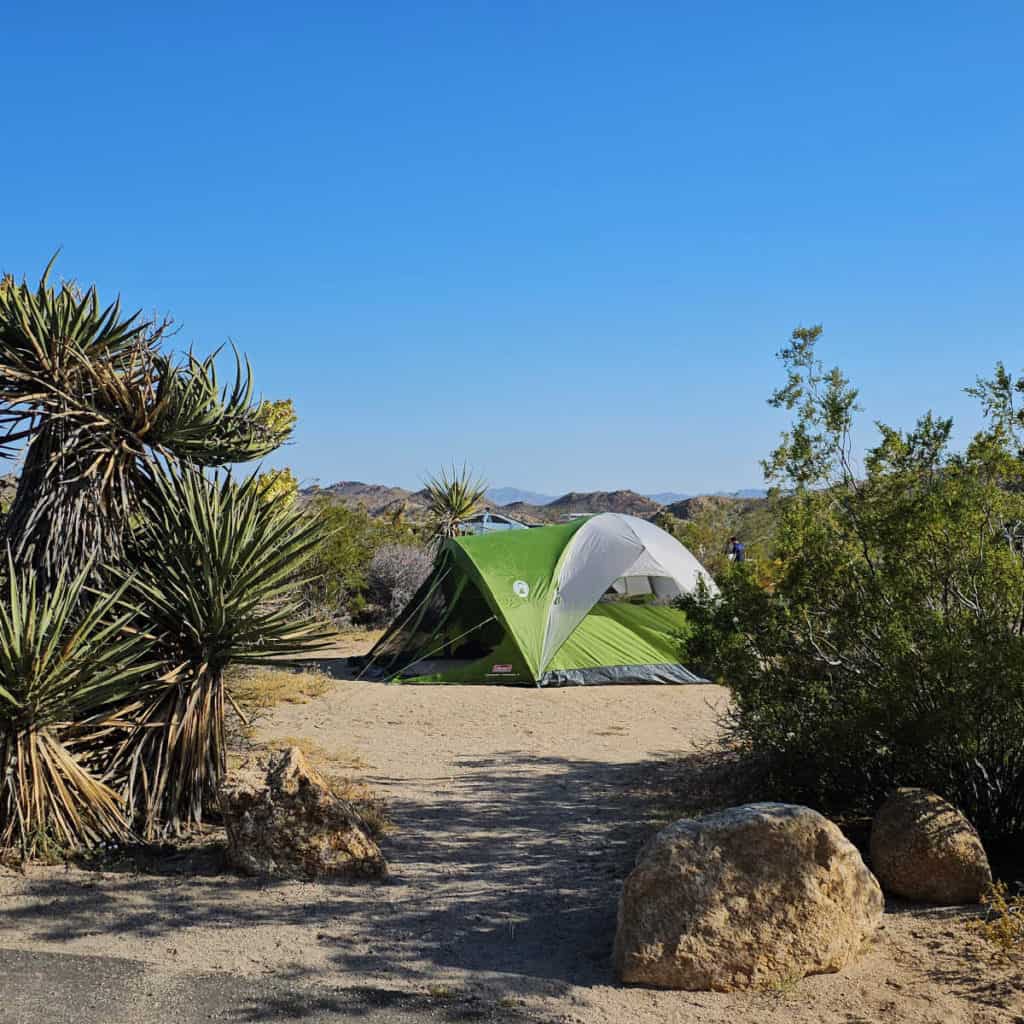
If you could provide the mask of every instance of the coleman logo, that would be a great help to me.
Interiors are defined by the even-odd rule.
[[[504,674],[511,673],[514,667],[510,664],[496,664],[492,666],[492,674]]]
[[[513,585],[513,591],[515,595],[521,598],[525,598],[529,596],[530,590],[528,583],[522,580],[516,580]]]

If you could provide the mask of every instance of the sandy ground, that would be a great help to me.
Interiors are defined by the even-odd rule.
[[[391,686],[340,680],[315,702],[277,707],[261,727],[262,740],[302,737],[344,764],[359,764],[358,774],[388,799],[398,829],[382,842],[393,874],[380,885],[262,884],[217,872],[207,875],[45,868],[0,876],[0,965],[4,948],[131,959],[154,971],[288,978],[290,983],[417,993],[493,1007],[518,1007],[532,1019],[610,1024],[676,1021],[725,1022],[1004,1022],[1024,1020],[1019,965],[999,966],[964,926],[971,912],[892,906],[877,940],[852,969],[767,993],[730,995],[632,990],[615,985],[610,963],[618,891],[637,851],[659,820],[701,805],[715,764],[716,718],[727,697],[717,686],[551,689]],[[342,664],[326,666],[344,676]]]

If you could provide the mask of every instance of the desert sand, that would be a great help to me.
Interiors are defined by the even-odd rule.
[[[479,1006],[516,1007],[531,1020],[616,1024],[681,1021],[710,1023],[1007,1022],[1024,1019],[1024,992],[1017,965],[996,963],[987,947],[964,927],[977,908],[952,910],[891,904],[876,940],[852,969],[842,974],[809,978],[777,991],[731,995],[627,989],[615,984],[610,959],[619,887],[640,846],[659,824],[713,803],[726,690],[714,686],[557,689],[399,686],[339,679],[310,703],[280,705],[259,724],[258,741],[300,740],[321,762],[364,781],[387,799],[396,828],[381,841],[392,868],[388,882],[366,885],[267,883],[233,877],[215,859],[206,873],[187,860],[178,874],[172,861],[155,872],[45,867],[1,875],[2,948],[121,957],[144,962],[151,971],[289,977],[292,984],[406,990]],[[345,677],[343,661],[324,666]]]

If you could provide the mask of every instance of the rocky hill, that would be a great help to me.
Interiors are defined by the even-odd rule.
[[[537,506],[519,502],[504,506],[503,511],[512,516],[522,516],[545,522],[557,522],[571,514],[613,512],[628,514],[647,519],[658,513],[662,506],[656,502],[631,490],[615,490],[617,491],[569,492],[542,506]]]
[[[765,497],[745,497],[718,495],[700,495],[683,499],[665,506],[665,511],[678,519],[687,520],[719,514],[736,517],[763,508],[766,504]]]
[[[326,498],[350,506],[362,506],[373,516],[379,516],[391,513],[400,507],[404,506],[408,515],[414,516],[418,513],[426,513],[427,501],[424,491],[411,491],[403,488],[355,481],[341,481],[325,487],[315,486],[306,488],[301,492],[304,499]]]

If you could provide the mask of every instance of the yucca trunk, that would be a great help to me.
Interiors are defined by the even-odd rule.
[[[100,467],[94,460],[94,452],[90,451],[86,460],[69,442],[67,422],[58,418],[42,427],[26,452],[15,495],[3,527],[16,564],[36,573],[42,591],[50,588],[61,574],[76,575],[84,565],[115,565],[123,560],[128,511],[136,502],[135,483],[125,472],[127,457],[116,455]]]
[[[108,839],[123,839],[130,833],[123,812],[123,802],[116,792],[90,772],[65,745],[52,727],[13,726],[0,730],[0,849],[18,850],[23,858],[30,858],[52,846],[70,849]]]
[[[196,677],[170,685],[160,699],[149,706],[140,714],[136,728],[115,758],[115,764],[126,764],[125,796],[129,811],[145,839],[180,834],[203,822],[204,811],[215,804],[218,787],[224,776],[227,760],[224,713],[225,695],[222,672],[204,668]]]

